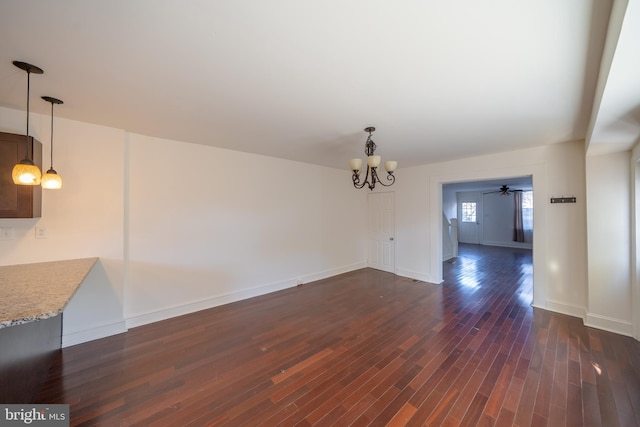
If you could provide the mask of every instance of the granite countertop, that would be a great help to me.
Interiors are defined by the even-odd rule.
[[[78,259],[5,266],[0,266],[0,329],[7,327],[53,317],[61,313],[99,258]]]

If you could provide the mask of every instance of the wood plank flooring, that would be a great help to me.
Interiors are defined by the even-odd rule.
[[[579,319],[531,308],[532,290],[531,251],[462,245],[456,262],[444,264],[445,281],[441,286],[419,282],[367,268],[299,287],[132,329],[127,333],[61,350],[37,398],[40,403],[69,403],[72,425],[131,426],[423,426],[514,426],[640,426],[640,344],[633,339],[585,327]]]

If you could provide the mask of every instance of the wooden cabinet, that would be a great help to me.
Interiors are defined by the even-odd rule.
[[[14,165],[25,158],[25,135],[5,133],[0,133],[0,218],[39,218],[41,214],[42,189],[40,185],[34,186],[26,186],[13,184],[12,171]],[[42,144],[33,137],[29,137],[29,156],[42,171]]]

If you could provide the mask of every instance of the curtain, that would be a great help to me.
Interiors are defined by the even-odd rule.
[[[513,192],[514,198],[514,231],[513,240],[517,242],[524,242],[523,214],[522,203],[522,192]]]

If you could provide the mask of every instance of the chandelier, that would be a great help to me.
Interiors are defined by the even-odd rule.
[[[381,156],[375,155],[376,145],[371,138],[371,134],[375,131],[375,127],[368,127],[363,130],[369,133],[365,145],[365,152],[367,156],[367,167],[363,182],[360,179],[360,172],[362,168],[362,159],[356,158],[350,160],[349,164],[352,171],[352,180],[355,188],[360,189],[367,185],[371,191],[375,188],[376,183],[379,183],[383,186],[387,187],[393,185],[395,178],[393,174],[397,166],[397,161],[384,161],[384,168],[387,173],[386,180],[390,182],[385,184],[378,176],[377,171],[381,161]]]

